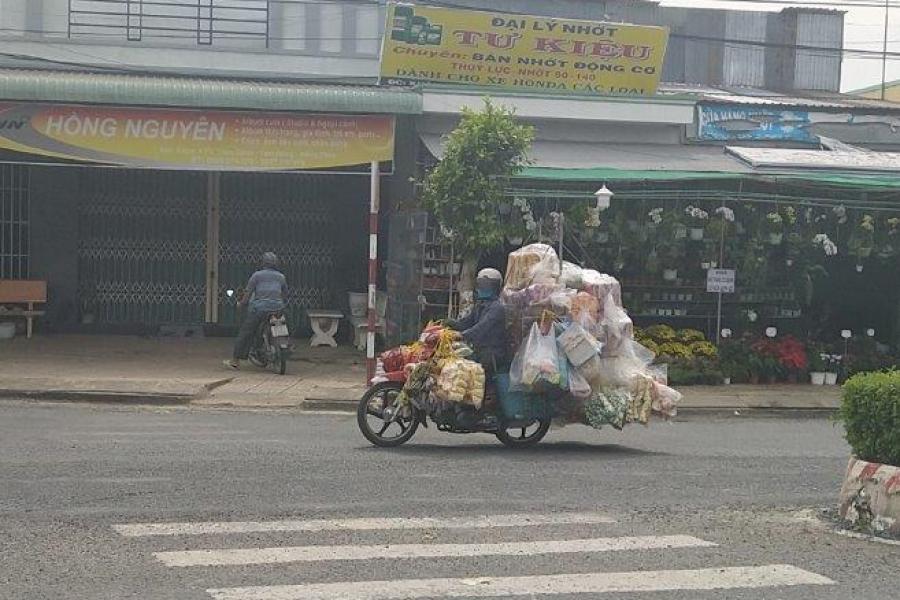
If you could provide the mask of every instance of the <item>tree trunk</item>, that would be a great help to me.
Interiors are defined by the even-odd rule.
[[[462,316],[466,314],[471,310],[474,303],[474,297],[475,281],[477,273],[477,267],[478,263],[476,258],[464,258],[462,264],[461,272],[457,283],[456,288],[459,293],[458,310],[458,316]]]

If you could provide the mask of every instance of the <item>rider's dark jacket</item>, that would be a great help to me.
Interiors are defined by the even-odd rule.
[[[507,353],[506,312],[503,303],[497,298],[484,300],[478,300],[470,313],[462,318],[448,323],[450,328],[461,332],[463,339],[472,346],[480,363],[493,372],[494,368],[505,366],[507,361]]]

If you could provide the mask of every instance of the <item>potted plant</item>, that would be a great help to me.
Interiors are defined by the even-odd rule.
[[[808,360],[806,350],[804,344],[799,340],[791,335],[787,335],[779,339],[776,344],[777,357],[783,372],[787,375],[790,382],[797,383],[799,380],[800,373],[806,369],[808,365]]]
[[[830,354],[824,353],[821,355],[825,365],[825,385],[837,385],[838,371],[840,370],[843,359],[842,355],[836,354]]]
[[[768,234],[769,243],[773,245],[781,245],[784,233],[784,220],[780,213],[776,212],[771,212],[766,215],[766,226]]]
[[[863,260],[870,257],[875,245],[875,223],[874,218],[870,215],[866,214],[855,228],[848,242],[848,249],[851,255],[857,258],[856,269],[858,273],[863,271]]]
[[[726,339],[720,344],[719,353],[720,367],[723,373],[726,384],[747,382],[751,380],[752,373],[751,364],[751,360],[752,352],[749,345],[745,339]]]
[[[689,228],[690,239],[696,241],[704,239],[704,232],[709,216],[708,212],[693,206],[688,206],[685,210]]]
[[[826,366],[822,354],[821,349],[815,345],[811,345],[809,348],[808,356],[810,376],[810,380],[813,385],[824,385],[826,375],[825,370]]]

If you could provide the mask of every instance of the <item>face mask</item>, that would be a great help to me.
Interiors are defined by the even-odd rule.
[[[492,299],[496,296],[492,289],[476,289],[476,298],[479,300],[487,300]]]

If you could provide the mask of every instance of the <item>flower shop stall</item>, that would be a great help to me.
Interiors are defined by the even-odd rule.
[[[623,299],[646,344],[670,361],[673,382],[718,383],[725,381],[810,381],[810,372],[844,376],[857,370],[896,365],[900,336],[900,182],[895,178],[828,173],[763,175],[739,173],[625,172],[608,169],[535,169],[529,169],[509,192],[511,209],[507,215],[511,240],[544,241],[560,248],[565,259],[583,266],[607,271],[621,280]],[[717,296],[706,291],[707,270],[723,267],[736,270],[736,292],[723,295],[721,331],[716,325]],[[604,182],[615,194],[609,208],[601,210],[592,194]],[[717,347],[712,343],[724,329],[730,334]]]

